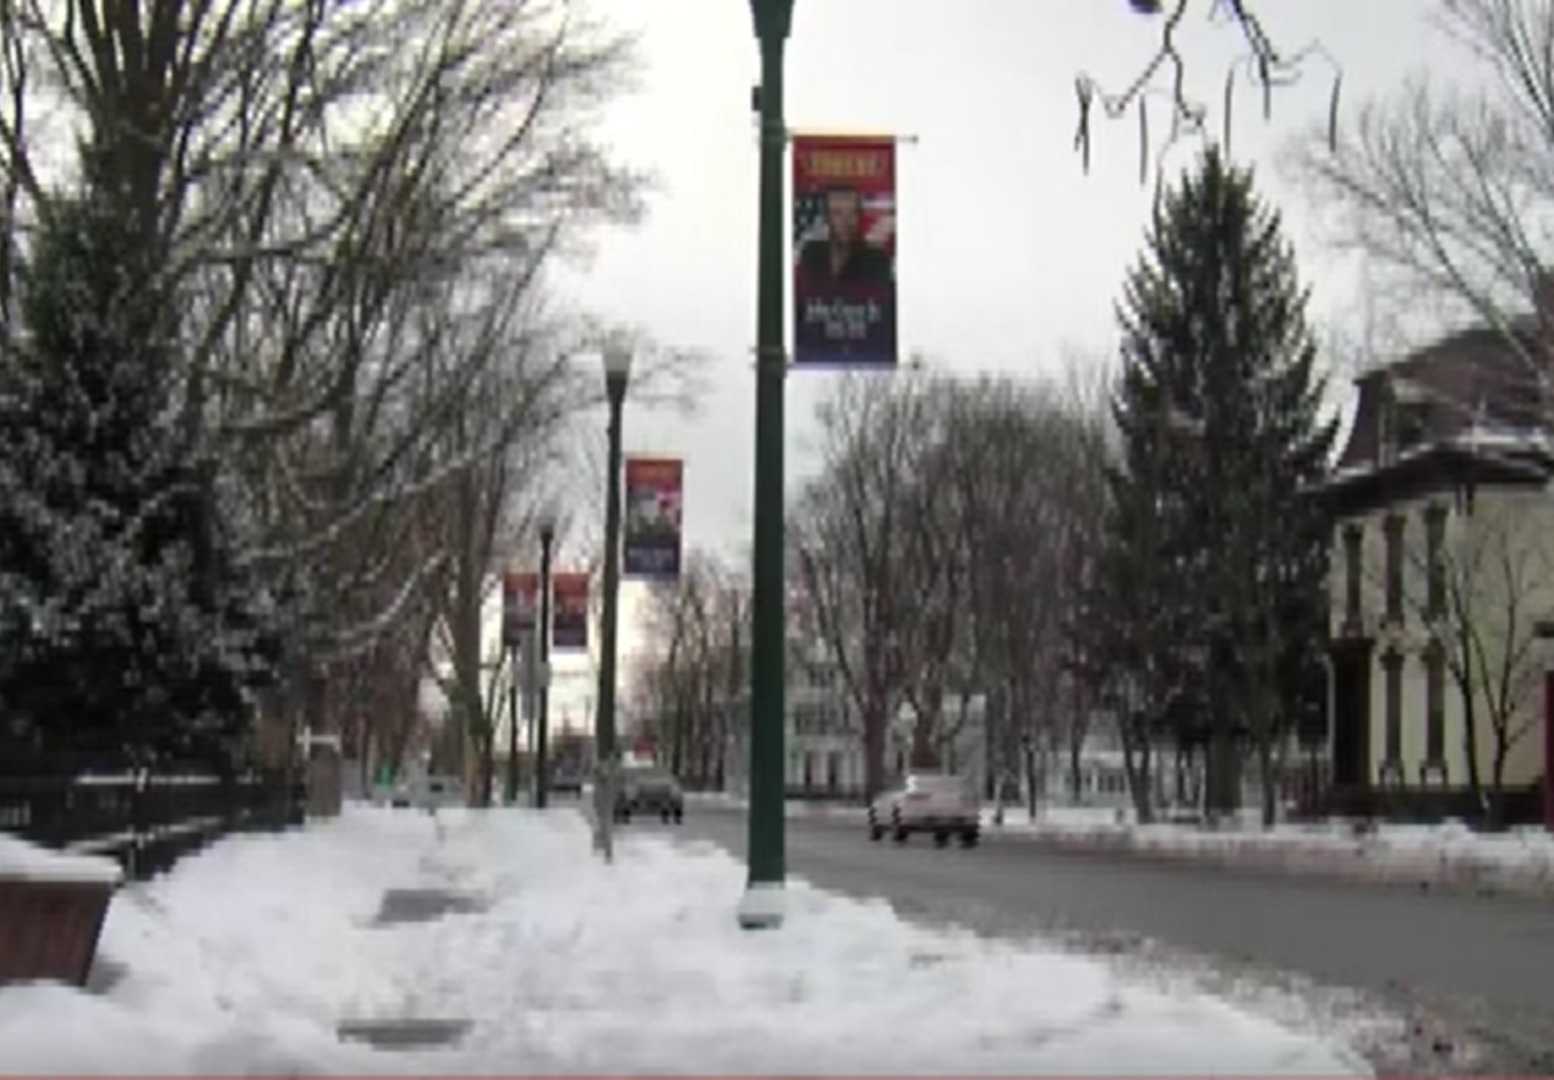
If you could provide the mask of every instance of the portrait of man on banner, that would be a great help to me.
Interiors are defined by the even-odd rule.
[[[553,579],[555,611],[553,625],[553,642],[556,650],[584,650],[588,647],[589,595],[589,579],[587,573],[557,573]]]
[[[682,500],[682,462],[678,459],[654,458],[629,458],[625,464],[626,505],[625,510],[623,573],[629,577],[661,579],[678,577],[680,569]]]
[[[896,335],[894,141],[888,138],[812,137],[794,139],[793,183],[794,225],[795,363],[806,364],[879,366],[896,363]]]

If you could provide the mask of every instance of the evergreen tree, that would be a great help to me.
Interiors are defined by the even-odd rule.
[[[1214,148],[1160,202],[1141,257],[1127,279],[1118,312],[1123,370],[1113,408],[1124,446],[1124,464],[1112,474],[1113,526],[1109,562],[1154,585],[1133,603],[1182,605],[1149,617],[1170,627],[1149,662],[1177,673],[1173,687],[1186,687],[1192,664],[1199,666],[1208,713],[1211,806],[1230,811],[1239,799],[1237,736],[1249,737],[1269,782],[1277,765],[1277,750],[1299,714],[1302,686],[1321,645],[1326,615],[1327,523],[1308,491],[1323,476],[1337,423],[1320,419],[1322,383],[1315,370],[1316,351],[1305,318],[1307,299],[1277,213],[1256,198],[1251,171],[1228,167]],[[1111,574],[1113,606],[1129,598]],[[1149,707],[1163,719],[1172,702],[1158,699]],[[1266,783],[1265,818],[1273,814],[1272,783]]]
[[[60,200],[40,231],[19,292],[22,334],[8,340],[0,372],[0,710],[45,750],[72,750],[103,761],[195,754],[214,758],[221,739],[240,730],[246,715],[244,689],[265,679],[276,641],[258,592],[231,564],[217,514],[213,470],[189,457],[172,436],[173,304],[159,291],[156,261],[136,232],[89,191],[75,200]]]

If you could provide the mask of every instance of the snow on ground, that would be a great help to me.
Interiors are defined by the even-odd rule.
[[[1249,811],[1236,821],[1211,829],[1181,824],[1137,825],[1132,811],[1109,807],[1042,805],[1033,821],[1025,807],[1005,806],[1003,825],[994,825],[994,808],[984,806],[981,819],[987,831],[1077,848],[1104,849],[1386,881],[1428,880],[1446,884],[1497,888],[1540,896],[1554,896],[1554,835],[1540,827],[1518,827],[1494,834],[1475,832],[1459,821],[1430,826],[1380,824],[1375,830],[1357,834],[1351,822],[1333,821],[1305,824],[1282,823],[1269,830],[1262,829],[1257,813]],[[789,815],[836,817],[864,822],[864,810],[858,806],[794,800],[788,804]],[[709,804],[744,805],[740,800],[725,795],[698,796]]]
[[[745,881],[744,866],[718,848],[644,835],[624,837],[611,867],[590,855],[587,825],[575,810],[422,813],[353,806],[340,819],[287,833],[229,837],[151,882],[124,886],[110,908],[99,957],[123,973],[104,993],[37,984],[0,988],[0,1073],[550,1074],[1182,1074],[1337,1075],[1369,1072],[1355,1053],[1323,1036],[1279,1025],[1168,977],[1145,978],[1043,942],[1012,944],[904,923],[884,903],[841,899],[790,879],[786,925],[779,931],[742,932],[733,915]],[[474,1024],[456,1047],[384,1052],[336,1038],[341,1021],[391,1018],[468,1019]],[[486,909],[424,922],[373,925],[384,891],[399,888],[447,888],[479,897]]]
[[[116,883],[123,879],[122,870],[114,860],[101,857],[71,853],[42,848],[22,841],[15,837],[0,831],[0,879],[27,880],[62,880]]]
[[[1080,846],[1114,847],[1144,853],[1388,881],[1431,881],[1449,885],[1494,887],[1536,895],[1554,895],[1554,835],[1539,827],[1519,827],[1499,833],[1477,833],[1458,821],[1431,826],[1381,824],[1373,831],[1357,833],[1351,822],[1333,821],[1303,824],[1284,823],[1263,830],[1255,814],[1214,829],[1172,824],[1138,825],[1129,820],[1117,822],[1114,811],[1056,807],[1041,810],[1033,824],[1024,810],[1005,814],[1005,829]]]

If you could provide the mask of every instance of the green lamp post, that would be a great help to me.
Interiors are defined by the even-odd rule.
[[[749,838],[748,843],[749,881],[737,915],[741,926],[752,930],[782,925],[785,866],[784,791],[785,638],[784,537],[784,385],[787,365],[783,321],[783,169],[787,135],[783,114],[783,54],[791,23],[793,0],[750,0],[761,53],[761,79],[758,96],[761,121],[759,207],[756,440],[755,463]]]

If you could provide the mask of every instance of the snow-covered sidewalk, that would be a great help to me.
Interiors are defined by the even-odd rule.
[[[1250,820],[1212,830],[1185,824],[1136,825],[1111,808],[1050,806],[1042,808],[1034,820],[1024,808],[1006,807],[1002,826],[994,825],[992,807],[983,808],[982,821],[987,832],[1077,851],[1111,851],[1158,858],[1189,859],[1214,865],[1264,869],[1378,882],[1489,890],[1554,899],[1554,835],[1539,827],[1520,827],[1497,834],[1478,833],[1457,822],[1434,826],[1380,825],[1375,831],[1357,834],[1349,823],[1282,824],[1269,831]],[[864,823],[864,811],[860,807],[831,803],[790,801],[789,816],[819,816]],[[742,807],[745,803],[729,795],[697,795],[704,804]]]
[[[714,847],[643,834],[624,836],[612,867],[590,856],[588,827],[574,810],[413,813],[351,805],[340,819],[288,833],[229,837],[152,882],[125,886],[112,903],[98,963],[117,978],[97,993],[39,984],[0,988],[0,1074],[520,1074],[1152,1074],[1331,1075],[1369,1072],[1358,1055],[1324,1035],[1283,1027],[1164,973],[1151,979],[1039,942],[1017,945],[905,924],[885,904],[840,898],[789,880],[787,924],[779,931],[742,932],[733,915],[744,884],[744,866]],[[464,1037],[449,1047],[388,1052],[338,1038],[343,1022],[396,1019],[469,1021]],[[399,889],[448,890],[467,898],[470,910],[420,921],[378,922],[386,893]]]

